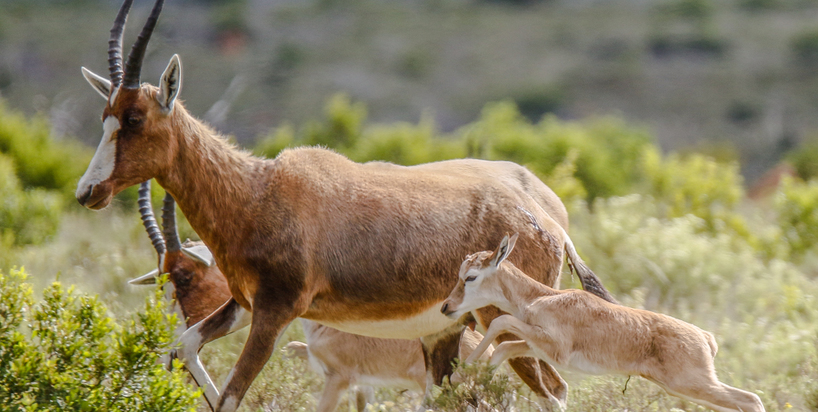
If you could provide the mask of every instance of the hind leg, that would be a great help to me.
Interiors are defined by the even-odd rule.
[[[521,341],[506,341],[498,345],[491,357],[490,364],[495,367],[500,365],[503,362],[511,358],[516,358],[526,356],[532,356],[531,349],[525,341],[519,340]]]
[[[539,396],[548,400],[559,409],[564,409],[567,401],[568,388],[566,383],[552,366],[541,360],[531,357],[509,358],[509,364],[522,380],[528,386]],[[471,362],[478,357],[481,350],[488,346],[486,342],[490,342],[496,339],[501,342],[510,341],[518,341],[522,338],[528,340],[538,334],[529,326],[510,315],[498,316],[503,313],[492,307],[482,308],[478,313],[481,323],[483,323],[485,314],[484,310],[493,309],[494,313],[489,312],[489,316],[494,314],[484,340],[470,357]],[[534,339],[538,342],[542,339]]]
[[[676,396],[721,412],[765,412],[765,409],[759,397],[752,393],[725,384],[715,379],[709,382],[706,378],[703,382],[698,382],[691,385],[677,386],[670,386],[654,381],[661,386],[669,393]]]

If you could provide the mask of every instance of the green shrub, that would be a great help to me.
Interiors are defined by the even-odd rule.
[[[78,296],[73,287],[66,289],[57,281],[47,288],[42,301],[35,303],[31,287],[24,283],[26,276],[23,271],[12,270],[9,275],[0,274],[0,402],[6,410],[35,411],[132,411],[137,410],[160,411],[192,411],[199,392],[191,392],[184,382],[185,373],[179,363],[171,374],[158,361],[161,354],[168,350],[173,337],[173,324],[179,320],[166,314],[160,289],[147,300],[144,310],[128,321],[121,324],[107,314],[107,309],[96,297]]]
[[[76,183],[85,170],[91,157],[90,151],[77,142],[53,139],[50,135],[50,127],[45,120],[39,117],[28,119],[22,114],[9,108],[0,99],[0,154],[5,154],[15,161],[19,180],[25,188],[35,187],[58,190],[72,200]]]
[[[311,122],[306,125],[304,133],[303,143],[307,145],[318,145],[340,149],[354,146],[359,138],[366,120],[367,114],[366,106],[360,102],[353,103],[346,94],[338,93],[329,98],[325,106],[326,121],[322,122]]]
[[[818,139],[813,138],[798,148],[788,153],[786,156],[787,161],[795,167],[798,176],[805,180],[807,180],[818,177]]]
[[[818,180],[812,180],[808,182],[792,179],[784,179],[776,195],[774,205],[777,213],[778,223],[781,229],[784,240],[788,243],[794,255],[800,255],[818,244]]]
[[[444,380],[443,385],[432,389],[432,403],[437,410],[451,412],[462,412],[476,410],[508,411],[515,410],[514,406],[515,400],[513,394],[520,389],[520,383],[510,381],[508,375],[501,373],[495,373],[495,367],[491,367],[485,362],[476,362],[472,364],[466,364],[456,360],[455,373],[462,377],[463,383],[451,383],[448,379]]]
[[[735,210],[740,201],[745,197],[737,162],[720,163],[706,156],[694,153],[683,157],[676,154],[663,157],[656,148],[643,151],[642,163],[646,182],[645,191],[667,205],[667,217],[677,217],[692,214],[703,219],[708,230],[715,232],[725,230],[731,230],[745,237],[749,236],[745,220]]]
[[[273,158],[281,149],[301,145],[320,145],[334,149],[356,161],[363,162],[378,160],[408,165],[465,157],[513,161],[526,166],[541,177],[556,175],[565,184],[569,176],[578,179],[564,188],[572,196],[583,192],[589,199],[629,193],[641,178],[641,155],[643,150],[652,146],[650,136],[643,131],[627,126],[623,121],[613,118],[601,118],[586,122],[566,122],[549,115],[535,125],[525,118],[511,101],[487,104],[478,121],[464,126],[449,136],[440,134],[430,117],[423,116],[417,124],[401,123],[382,125],[365,125],[366,109],[361,103],[353,103],[344,95],[335,95],[327,103],[324,121],[312,121],[300,130],[286,123],[258,142],[255,153]]]
[[[527,166],[539,176],[547,176],[567,158],[570,151],[576,151],[576,176],[582,183],[590,199],[629,193],[640,174],[640,158],[643,148],[651,146],[651,137],[643,131],[628,127],[623,121],[612,118],[603,118],[580,123],[562,121],[552,116],[547,116],[539,123],[533,124],[525,120],[512,102],[501,102],[487,105],[478,121],[461,129],[461,133],[467,141],[482,151],[476,156],[491,159],[511,160]]]
[[[61,208],[61,198],[56,192],[39,189],[23,190],[16,175],[14,161],[0,152],[0,249],[8,248],[15,245],[39,244],[55,233],[59,225]]]
[[[429,118],[422,118],[417,125],[406,123],[399,123],[388,125],[375,125],[367,128],[356,147],[344,151],[351,159],[362,162],[374,160],[379,160],[391,162],[403,165],[411,165],[464,157],[466,153],[465,147],[460,141],[438,137],[434,123]]]

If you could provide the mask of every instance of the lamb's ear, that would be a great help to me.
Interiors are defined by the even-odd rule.
[[[515,233],[514,235],[510,237],[507,234],[500,243],[500,244],[493,254],[491,262],[490,262],[492,266],[497,267],[502,261],[506,259],[513,249],[518,238],[519,234]]]
[[[155,285],[157,282],[157,278],[159,274],[159,269],[154,269],[154,270],[146,274],[128,281],[129,284],[136,285]]]
[[[179,56],[175,54],[171,59],[160,80],[160,91],[156,98],[165,113],[168,114],[172,111],[174,103],[181,89],[182,83],[181,68],[181,64]]]
[[[81,67],[82,74],[88,83],[102,96],[107,100],[109,97],[111,89],[111,83],[109,80],[102,77],[92,72],[84,67]]]

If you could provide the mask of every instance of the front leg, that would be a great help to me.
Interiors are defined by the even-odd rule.
[[[500,335],[509,331],[507,328],[507,323],[503,321],[507,317],[513,317],[510,315],[503,315],[493,320],[490,325],[484,337],[477,347],[466,360],[466,363],[472,363],[475,361],[486,351],[493,341],[497,339]]]
[[[526,385],[536,394],[558,406],[558,409],[564,408],[567,398],[568,388],[566,383],[552,366],[539,359],[527,357],[509,359],[509,364]],[[504,313],[492,305],[476,311],[478,321],[488,329],[492,321]],[[505,333],[498,336],[498,341],[519,340],[522,336],[516,336],[510,333]]]
[[[243,328],[251,322],[252,314],[241,306],[232,298],[206,318],[185,331],[178,340],[181,346],[175,353],[184,363],[197,385],[203,388],[205,398],[211,410],[215,410],[219,397],[219,392],[203,365],[198,355],[199,350],[207,343]]]
[[[224,389],[214,411],[219,412],[234,412],[238,407],[248,388],[267,362],[282,331],[296,318],[305,311],[306,307],[297,306],[296,301],[305,302],[291,295],[290,300],[286,298],[287,293],[272,292],[255,295],[250,333],[237,363],[226,378]]]
[[[498,366],[508,359],[526,356],[533,356],[531,349],[525,341],[521,340],[519,341],[506,341],[498,345],[491,357],[490,361],[490,365],[494,367]]]

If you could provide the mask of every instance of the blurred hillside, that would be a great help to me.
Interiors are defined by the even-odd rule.
[[[427,112],[442,131],[451,131],[476,119],[486,101],[515,99],[523,114],[535,121],[549,111],[566,120],[611,114],[648,127],[664,150],[697,150],[719,157],[738,157],[750,183],[791,149],[818,136],[818,75],[818,2],[810,0],[529,1],[425,0],[401,1],[349,0],[228,0],[170,1],[166,5],[143,68],[143,80],[155,83],[173,52],[182,56],[184,76],[183,96],[192,112],[202,117],[214,103],[226,97],[232,104],[216,106],[211,116],[218,127],[248,146],[285,120],[297,124],[320,116],[325,99],[339,90],[368,105],[370,122],[416,121]],[[76,136],[90,146],[98,143],[102,100],[84,83],[78,68],[83,65],[102,75],[107,75],[106,51],[108,31],[120,2],[109,0],[0,0],[0,94],[12,107],[30,114],[38,111],[50,117],[55,136]],[[124,41],[128,50],[146,16],[150,1],[137,1]]]

